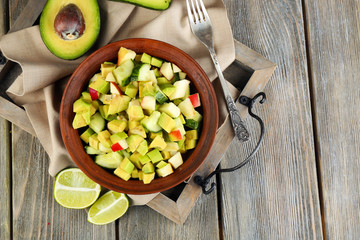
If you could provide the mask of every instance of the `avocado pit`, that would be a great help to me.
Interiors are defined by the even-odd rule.
[[[85,23],[83,15],[80,9],[74,4],[68,4],[59,11],[54,21],[54,26],[56,34],[62,39],[65,40],[74,40],[80,38],[83,34],[85,30]]]

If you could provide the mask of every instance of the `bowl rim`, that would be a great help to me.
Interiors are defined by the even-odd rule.
[[[67,82],[62,98],[60,108],[60,128],[63,141],[66,148],[71,158],[80,169],[90,178],[102,186],[115,191],[130,194],[135,194],[140,195],[161,192],[171,188],[181,183],[191,177],[205,160],[214,142],[218,125],[218,120],[219,116],[216,95],[213,87],[208,77],[205,72],[197,62],[189,55],[177,47],[162,41],[146,38],[130,38],[110,43],[104,46],[95,51],[80,63]],[[68,98],[67,93],[75,86],[80,84],[77,81],[88,67],[90,67],[89,63],[95,62],[99,62],[96,72],[89,75],[91,76],[99,71],[101,63],[108,60],[114,60],[115,58],[104,60],[96,60],[101,53],[106,53],[114,48],[116,49],[116,60],[118,49],[122,46],[133,50],[140,54],[139,48],[153,56],[158,57],[175,64],[185,71],[188,80],[192,82],[199,93],[202,101],[203,118],[202,131],[196,147],[181,167],[175,169],[173,174],[163,178],[156,178],[149,184],[144,184],[138,180],[131,180],[125,181],[96,164],[83,148],[79,151],[75,146],[83,146],[79,136],[79,131],[72,128],[72,122],[74,113],[72,111],[72,104],[80,95],[90,78],[83,80],[83,88],[75,90],[80,94]],[[193,67],[184,69],[184,64],[178,64],[186,62]],[[159,49],[159,55],[153,53],[154,49]],[[175,59],[168,59],[174,56],[178,57]],[[204,107],[204,103],[209,104]]]

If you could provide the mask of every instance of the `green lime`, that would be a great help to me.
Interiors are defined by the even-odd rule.
[[[114,221],[122,216],[127,210],[129,206],[129,201],[125,194],[112,191],[109,191],[99,198],[91,207],[88,213],[88,221],[94,224],[103,225]]]
[[[95,202],[99,196],[101,189],[100,185],[93,181],[83,173],[80,169],[76,168],[72,168],[61,171],[56,177],[54,187],[54,197],[57,202],[64,207],[69,208],[76,209],[80,209],[87,208]]]

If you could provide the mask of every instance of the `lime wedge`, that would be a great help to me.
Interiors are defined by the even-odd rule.
[[[91,207],[88,213],[88,221],[94,224],[103,225],[114,221],[119,218],[128,210],[129,202],[125,194],[112,191],[109,191],[99,198]]]
[[[54,187],[54,197],[57,202],[64,207],[69,208],[76,209],[80,209],[87,208],[95,202],[99,196],[101,189],[100,185],[93,181],[83,173],[80,169],[76,168],[72,168],[61,171],[56,177]]]

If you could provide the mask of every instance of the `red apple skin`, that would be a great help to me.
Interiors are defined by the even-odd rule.
[[[89,87],[89,91],[91,98],[93,101],[98,99],[100,95],[97,91]]]
[[[122,146],[118,143],[116,143],[112,145],[111,148],[113,152],[114,152],[118,151],[123,150]]]
[[[193,94],[188,97],[190,100],[194,108],[201,106],[200,101],[199,95],[200,94],[196,93],[194,94]]]
[[[116,91],[115,94],[123,95],[119,87],[116,83],[112,82],[109,83],[114,87],[115,87],[115,88],[117,92]],[[111,92],[113,93],[115,92],[113,92]]]
[[[180,131],[181,130],[177,130],[170,132],[170,134],[169,134],[172,141],[178,141],[182,140],[183,137]]]

